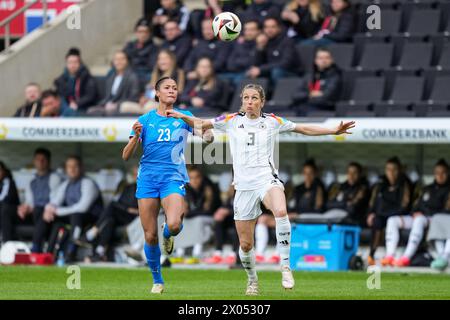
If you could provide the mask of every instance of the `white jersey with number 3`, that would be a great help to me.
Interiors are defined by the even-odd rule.
[[[233,166],[234,176],[233,183],[236,190],[255,190],[260,188],[267,184],[277,176],[278,172],[274,165],[274,151],[275,143],[279,133],[291,131],[295,130],[295,123],[274,115],[275,114],[262,114],[258,119],[250,119],[243,113],[236,113],[225,116],[221,116],[212,120],[214,129],[227,133],[230,145],[230,149],[233,160]]]

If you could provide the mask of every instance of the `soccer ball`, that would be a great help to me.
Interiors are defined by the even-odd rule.
[[[237,15],[233,13],[229,12],[224,12],[217,15],[214,19],[212,25],[213,30],[214,34],[219,40],[224,41],[230,41],[234,40],[239,36],[241,31],[242,25]]]

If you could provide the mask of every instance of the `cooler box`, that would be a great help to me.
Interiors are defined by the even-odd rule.
[[[351,262],[356,255],[359,243],[359,238],[361,229],[356,226],[317,224],[294,224],[292,227],[291,250],[291,270],[322,271],[333,271],[348,270]]]

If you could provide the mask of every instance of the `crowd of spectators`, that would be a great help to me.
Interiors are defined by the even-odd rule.
[[[139,19],[135,26],[135,40],[126,43],[123,49],[115,53],[111,63],[111,70],[102,77],[91,75],[89,69],[83,62],[80,50],[72,47],[66,54],[64,71],[54,82],[54,87],[44,91],[41,96],[38,84],[31,83],[27,86],[24,105],[17,110],[15,117],[42,117],[107,116],[115,114],[142,114],[155,107],[153,86],[157,77],[171,75],[179,81],[180,108],[191,108],[198,113],[218,114],[230,110],[230,102],[233,92],[244,78],[268,77],[271,81],[271,89],[282,77],[303,76],[314,84],[310,99],[300,96],[298,101],[306,106],[297,113],[302,116],[306,107],[312,110],[329,108],[334,104],[341,79],[337,66],[324,66],[316,61],[314,76],[306,75],[294,45],[301,42],[310,42],[321,47],[332,42],[343,42],[351,40],[354,28],[352,8],[348,0],[332,0],[329,5],[317,0],[299,0],[287,1],[285,5],[270,0],[232,1],[206,0],[206,10],[189,11],[180,0],[162,0],[160,8],[152,16]],[[230,43],[220,41],[214,37],[211,25],[213,17],[223,11],[233,11],[239,16],[243,24],[242,36]],[[319,97],[320,87],[325,87],[323,95]],[[329,51],[328,62],[333,59]],[[48,100],[44,107],[44,97]],[[327,84],[329,76],[331,84]]]

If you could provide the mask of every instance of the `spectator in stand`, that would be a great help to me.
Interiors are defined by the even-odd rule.
[[[172,20],[176,21],[183,32],[185,31],[188,25],[189,21],[189,17],[190,13],[187,7],[182,4],[182,1],[178,0],[161,0],[161,7],[155,12],[152,23],[154,31],[155,36],[160,38],[164,38],[163,27],[167,21]]]
[[[254,20],[250,20],[245,23],[244,26],[243,36],[239,37],[238,40],[233,42],[233,47],[230,55],[227,61],[227,73],[223,73],[219,75],[222,78],[231,80],[235,86],[238,86],[241,81],[245,76],[245,72],[249,66],[252,66],[256,64],[256,39],[261,31],[258,21]]]
[[[90,262],[106,261],[112,259],[108,259],[108,251],[110,251],[114,232],[116,227],[127,225],[139,216],[137,200],[135,196],[137,186],[136,181],[138,170],[138,166],[133,166],[133,176],[134,182],[123,187],[117,200],[110,203],[108,207],[104,210],[98,221],[86,233],[86,240],[91,242],[98,238],[98,242],[93,254],[88,260]]]
[[[71,48],[66,55],[66,66],[62,75],[55,80],[54,83],[57,93],[65,100],[65,102],[75,113],[84,112],[90,107],[95,105],[97,97],[97,85],[86,66],[82,62],[80,50],[76,48]]]
[[[434,182],[423,188],[413,207],[411,215],[399,216],[393,216],[387,219],[386,234],[386,254],[383,260],[384,264],[389,265],[394,265],[400,267],[405,267],[410,265],[412,259],[416,252],[433,215],[443,213],[450,212],[450,187],[448,174],[449,167],[446,161],[442,159],[435,164],[434,171]],[[396,260],[394,256],[397,248],[400,236],[399,229],[411,229],[407,246],[402,256]]]
[[[320,29],[313,38],[305,41],[304,44],[310,44],[318,46],[325,46],[331,43],[338,42],[348,42],[352,40],[355,27],[355,18],[352,6],[351,5],[350,0],[331,0],[329,13],[325,18]]]
[[[256,54],[256,65],[252,66],[247,72],[246,75],[252,79],[263,76],[269,76],[274,84],[279,79],[288,76],[294,76],[298,71],[297,57],[293,40],[287,37],[282,30],[281,22],[275,18],[267,18],[264,23],[263,33],[256,38],[257,49]]]
[[[370,250],[368,258],[368,265],[375,265],[375,252],[381,241],[382,232],[385,228],[390,217],[400,215],[405,215],[409,212],[409,208],[411,199],[411,185],[407,177],[402,171],[402,166],[398,157],[393,157],[386,162],[385,169],[385,173],[374,187],[371,194],[371,198],[369,204],[369,213],[367,217],[367,224],[372,230]],[[383,259],[382,264],[389,262]]]
[[[279,19],[281,14],[281,10],[280,5],[274,4],[272,0],[253,0],[251,4],[247,8],[242,15],[244,21],[253,20],[258,20],[262,24],[268,17],[272,18]]]
[[[17,207],[17,215],[20,219],[22,221],[32,217],[34,227],[32,245],[31,251],[36,253],[43,252],[43,246],[49,235],[49,226],[43,219],[44,207],[50,202],[50,198],[55,192],[61,182],[61,177],[51,170],[51,155],[50,151],[44,148],[39,148],[34,151],[33,163],[36,170],[35,176],[26,187],[25,192],[25,202]]]
[[[313,70],[311,74],[307,75],[302,90],[294,94],[293,97],[295,105],[299,106],[297,112],[299,116],[305,116],[312,111],[329,111],[334,109],[335,102],[339,99],[342,84],[341,71],[334,62],[331,52],[325,48],[319,48],[316,52]]]
[[[83,229],[89,224],[94,223],[102,212],[103,206],[102,196],[97,185],[92,179],[85,176],[83,170],[83,166],[81,158],[75,156],[71,156],[66,159],[65,166],[65,171],[68,179],[61,184],[51,198],[50,203],[45,206],[43,216],[43,220],[48,224],[53,224],[54,230],[60,229],[61,225],[70,224],[70,240],[65,249],[66,261],[75,261],[77,248]],[[49,253],[54,251],[54,244],[50,244],[48,249]]]
[[[76,111],[70,108],[65,101],[56,91],[50,89],[46,90],[42,93],[41,100],[42,106],[41,108],[40,117],[70,117],[76,115]]]
[[[182,67],[191,49],[192,45],[192,39],[185,33],[184,35],[176,21],[170,20],[164,24],[164,30],[165,40],[160,48],[169,50],[175,54],[178,66]]]
[[[25,88],[25,103],[22,107],[18,108],[18,109],[14,115],[14,117],[39,117],[41,112],[41,100],[40,102],[41,94],[41,89],[39,85],[35,83],[29,83]]]
[[[154,66],[159,48],[155,44],[153,41],[149,20],[142,18],[136,23],[135,32],[136,40],[127,43],[123,50],[128,57],[130,66],[139,78],[139,82],[141,85],[141,91],[150,78],[150,73]]]
[[[328,193],[328,200],[326,204],[327,211],[323,215],[331,218],[346,217],[344,221],[362,226],[366,223],[364,221],[367,210],[369,191],[368,183],[363,176],[362,167],[358,162],[351,162],[347,168],[347,179],[343,184],[336,183],[332,185]]]
[[[289,210],[288,215],[290,219],[294,219],[300,216],[307,216],[316,213],[322,213],[325,207],[326,197],[325,187],[318,176],[318,170],[314,160],[307,160],[303,166],[303,170],[304,182],[294,189],[293,199],[294,205]],[[256,261],[260,263],[266,262],[265,252],[269,241],[269,228],[275,228],[275,220],[272,214],[265,212],[259,218],[255,227],[256,255]],[[266,261],[270,263],[279,263],[279,254],[274,254]]]
[[[206,112],[220,113],[221,108],[225,108],[221,104],[223,93],[224,83],[216,77],[214,70],[213,63],[210,58],[201,58],[198,62],[195,70],[196,74],[195,79],[187,82],[186,87],[179,99],[180,103],[180,108],[187,109],[185,108],[193,109],[193,112],[197,113]]]
[[[187,72],[187,79],[192,80],[198,75],[194,70],[199,60],[204,57],[210,58],[213,62],[215,72],[220,72],[225,70],[227,61],[231,48],[231,43],[221,41],[215,38],[212,28],[212,19],[206,19],[202,21],[202,29],[203,39],[197,41],[196,45],[194,46],[185,62],[183,69]]]
[[[10,170],[4,163],[0,161],[0,221],[2,237],[2,243],[9,241],[14,240],[14,225],[18,223],[19,218],[16,213],[17,211],[17,207],[19,204],[19,198],[17,189]]]
[[[185,219],[192,219],[198,217],[206,217],[203,223],[208,224],[208,220],[212,221],[213,213],[221,206],[220,197],[213,186],[212,182],[204,176],[204,173],[197,167],[192,167],[188,169],[189,183],[186,187],[186,197],[185,201],[186,209]],[[198,243],[194,245],[192,253],[192,258],[187,261],[189,263],[198,263],[203,253],[203,243]],[[177,256],[181,257],[185,255],[185,248],[177,248]]]
[[[216,210],[213,215],[214,221],[214,228],[215,250],[213,254],[210,258],[205,259],[205,262],[211,264],[218,264],[223,263],[231,265],[236,264],[236,259],[237,257],[236,252],[238,252],[239,244],[238,237],[235,228],[233,213],[233,203],[235,190],[232,184],[230,187],[226,195],[226,199],[223,205]],[[226,256],[223,255],[223,247],[229,231],[234,232],[231,241],[233,248],[233,252]]]
[[[140,87],[138,78],[129,65],[128,55],[123,51],[119,51],[115,53],[113,60],[114,71],[107,76],[104,98],[99,104],[100,105],[89,109],[88,113],[93,114],[104,114],[108,115],[116,113],[120,110],[120,107],[123,102],[138,102],[140,95]]]
[[[169,77],[177,81],[178,91],[181,92],[184,90],[185,80],[185,76],[183,70],[177,67],[177,62],[175,54],[171,51],[167,49],[163,49],[159,52],[156,65],[151,75],[151,79],[149,83],[146,87],[146,90],[143,96],[141,97],[139,105],[134,104],[134,106],[131,104],[123,105],[120,112],[136,113],[143,114],[157,107],[158,103],[155,99],[156,95],[155,88],[156,82],[163,77]]]
[[[325,15],[322,5],[321,0],[292,0],[284,9],[281,15],[282,18],[289,28],[288,32],[288,36],[293,37],[297,40],[300,41],[311,38],[319,32]]]

